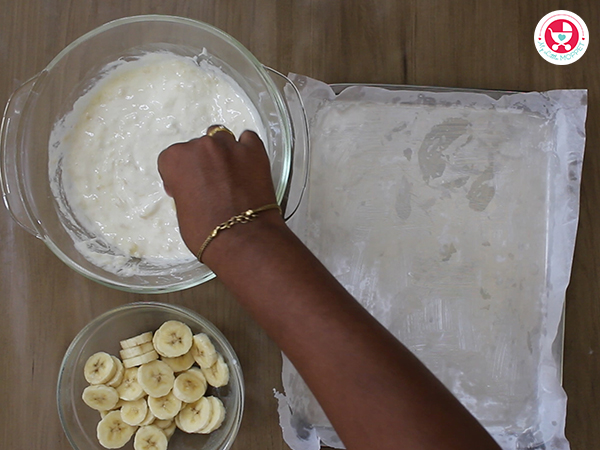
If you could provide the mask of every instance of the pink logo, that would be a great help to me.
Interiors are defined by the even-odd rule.
[[[588,46],[589,36],[586,24],[579,16],[569,11],[560,10],[549,13],[541,19],[536,28],[534,38],[535,45],[538,51],[542,57],[553,64],[562,65],[570,64],[581,58]]]
[[[579,34],[574,24],[566,19],[559,19],[550,23],[546,29],[544,38],[548,46],[554,51],[558,53],[566,53],[575,48],[579,40]]]

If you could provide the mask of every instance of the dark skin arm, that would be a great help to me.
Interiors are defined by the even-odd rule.
[[[297,238],[275,210],[262,212],[252,223],[239,224],[221,232],[204,251],[203,260],[216,274],[290,359],[317,399],[348,449],[406,450],[497,450],[501,449],[485,430],[429,370],[355,300]],[[193,253],[197,253],[205,239],[217,225],[246,210],[275,202],[268,157],[256,133],[246,131],[238,141],[226,131],[172,146],[159,155],[159,168],[166,190],[175,200],[182,238]]]

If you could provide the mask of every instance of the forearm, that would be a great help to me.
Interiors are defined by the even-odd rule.
[[[215,246],[207,256],[211,265],[219,277],[287,355],[314,393],[348,448],[407,449],[498,449],[496,445],[485,431],[431,373],[398,341],[362,308],[285,226],[278,225],[271,216],[266,220],[229,230],[230,235],[214,242]]]

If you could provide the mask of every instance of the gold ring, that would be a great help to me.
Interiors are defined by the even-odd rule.
[[[222,125],[217,125],[212,127],[207,131],[206,135],[211,137],[215,135],[216,133],[221,132],[225,132],[229,134],[234,137],[235,140],[236,138],[234,134],[234,133],[224,126]]]

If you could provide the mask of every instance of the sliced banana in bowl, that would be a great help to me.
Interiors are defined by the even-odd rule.
[[[191,448],[199,450],[224,450],[230,448],[239,430],[244,402],[244,383],[238,359],[231,345],[214,325],[194,311],[174,305],[151,302],[140,302],[122,306],[106,313],[90,322],[74,339],[66,353],[60,370],[57,391],[58,409],[63,428],[74,450],[113,448],[135,449],[152,448],[176,450]],[[200,401],[203,408],[197,410],[202,420],[195,429],[190,423],[190,405],[198,405]]]

